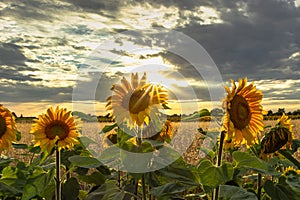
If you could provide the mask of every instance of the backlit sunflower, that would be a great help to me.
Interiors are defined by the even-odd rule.
[[[243,79],[239,79],[239,85],[237,89],[236,85],[233,79],[232,81],[231,79],[232,87],[231,91],[226,85],[225,88],[228,94],[223,103],[226,109],[226,112],[224,117],[222,129],[227,132],[225,136],[224,145],[225,148],[232,148],[237,147],[243,144],[251,145],[255,143],[257,139],[257,135],[259,131],[263,131],[264,127],[263,120],[263,115],[264,111],[260,103],[261,103],[263,95],[261,91],[256,89],[256,86],[254,86],[253,82],[247,86],[247,78]]]
[[[131,128],[135,125],[142,126],[145,124],[149,124],[149,122],[154,111],[156,112],[158,107],[167,104],[167,92],[162,86],[149,83],[146,83],[146,72],[143,76],[139,81],[137,72],[136,74],[132,73],[130,83],[125,77],[121,80],[121,84],[114,84],[111,89],[113,92],[112,96],[108,97],[107,101],[106,110],[112,110],[111,115],[114,116],[117,123],[122,123],[123,121],[127,121],[127,123]]]
[[[3,107],[4,106],[0,104],[0,153],[4,150],[9,148],[11,146],[11,142],[14,141],[16,141],[16,135],[17,131],[16,124],[14,118],[12,114],[7,108]]]
[[[57,144],[58,150],[63,149],[68,149],[74,146],[74,144],[79,144],[78,137],[80,136],[79,132],[80,124],[79,125],[80,120],[71,115],[71,111],[66,112],[68,111],[64,108],[56,107],[55,111],[51,106],[45,114],[39,115],[38,118],[32,126],[30,133],[34,135],[36,143],[35,146],[40,146],[42,150],[46,150],[47,152],[51,152],[52,148]]]

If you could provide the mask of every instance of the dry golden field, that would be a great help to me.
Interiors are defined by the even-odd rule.
[[[204,130],[217,131],[220,129],[216,123],[204,122],[183,122],[181,123],[173,123],[173,128],[175,136],[171,144],[175,149],[180,151],[184,157],[187,162],[191,164],[197,164],[200,158],[204,155],[199,152],[198,148],[202,145],[208,148],[211,148],[211,141],[201,139],[201,134],[196,130],[200,127]],[[105,147],[105,140],[103,136],[98,134],[106,124],[104,123],[83,123],[82,131],[82,135],[91,138],[98,143],[89,147],[96,152],[101,152]],[[21,132],[22,137],[20,143],[32,144],[33,136],[29,134],[31,127],[31,123],[17,123],[18,130]],[[24,155],[24,150],[12,149],[8,152],[8,156],[26,160],[29,157]],[[294,127],[295,138],[300,140],[300,120],[291,120]],[[277,121],[265,121],[265,125],[274,125]],[[293,155],[299,160],[300,156],[300,149]]]

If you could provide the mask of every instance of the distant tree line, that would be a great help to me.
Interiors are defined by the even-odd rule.
[[[169,120],[173,122],[188,121],[210,121],[212,117],[221,118],[224,114],[224,110],[219,108],[214,108],[210,111],[207,109],[202,109],[191,114],[180,114],[166,115],[165,117]],[[300,119],[300,109],[293,111],[286,112],[284,108],[278,108],[277,112],[274,112],[270,109],[264,117],[265,120],[275,120],[281,117],[284,112],[287,115],[292,119]],[[19,117],[13,112],[12,113],[12,114],[15,118],[17,122],[31,122],[35,119],[38,119],[35,117],[24,117],[22,113]],[[108,113],[108,114],[102,116],[102,115],[96,117],[98,122],[104,122],[109,123],[114,121],[113,117]],[[82,117],[83,121],[85,121],[83,115],[82,113],[81,119]]]
[[[271,110],[270,109],[265,117],[266,120],[274,120],[280,118],[282,115],[284,113],[290,117],[292,119],[300,119],[300,109],[294,110],[296,111],[291,111],[287,112],[286,113],[285,108],[278,108],[277,112],[274,112]]]

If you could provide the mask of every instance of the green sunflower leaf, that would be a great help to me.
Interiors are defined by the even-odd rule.
[[[94,172],[90,175],[80,175],[79,178],[80,180],[85,182],[89,184],[100,185],[104,184],[106,179],[104,175],[101,173],[96,171]]]
[[[257,195],[252,192],[250,192],[242,188],[234,186],[226,185],[221,185],[220,188],[220,198],[224,199],[225,200],[241,200],[239,199],[248,200],[257,200]]]
[[[125,195],[124,191],[119,188],[116,181],[115,181],[110,180],[105,183],[92,192],[88,194],[85,200],[92,200],[96,199],[101,200],[118,200],[123,199]]]
[[[72,177],[66,181],[67,182],[62,185],[62,195],[63,199],[74,200],[76,200],[79,194],[80,186],[76,178]]]
[[[300,140],[296,139],[292,140],[292,153],[295,153],[298,149],[300,146]]]
[[[278,150],[278,152],[290,161],[295,165],[296,165],[299,170],[300,168],[300,162],[294,158],[290,152],[287,150],[282,149]]]
[[[151,189],[150,194],[155,196],[156,197],[172,197],[177,194],[185,191],[188,187],[185,185],[177,183],[168,183],[166,184],[161,186],[155,187]]]
[[[91,157],[85,156],[74,155],[74,156],[68,158],[69,161],[76,166],[77,166],[85,168],[95,168],[101,165],[101,162],[95,158]]]
[[[12,146],[16,149],[27,149],[28,147],[28,145],[27,144],[23,144],[13,143],[12,141]]]
[[[289,200],[293,199],[294,200],[298,199],[299,196],[287,185],[282,184],[278,183],[279,184],[274,184],[272,181],[268,180],[267,180],[264,185],[264,189],[268,195],[273,199],[271,200]]]
[[[237,151],[233,153],[233,158],[236,163],[236,167],[239,168],[245,168],[257,171],[258,172],[259,172],[271,175],[279,175],[280,173],[276,171],[275,170],[271,165],[264,161],[246,152],[243,152]]]
[[[208,160],[203,159],[199,164],[198,169],[199,174],[201,182],[203,185],[211,187],[215,187],[221,184],[225,184],[226,181],[232,180],[233,176],[233,171],[234,173],[233,167],[230,163],[226,163],[224,162],[221,166],[217,167],[215,166]]]
[[[112,130],[119,125],[116,124],[118,123],[113,123],[115,124],[109,125],[104,126],[104,127],[100,133],[100,134],[105,133],[106,133]]]

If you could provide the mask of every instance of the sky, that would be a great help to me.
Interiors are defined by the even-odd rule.
[[[140,79],[145,71],[148,76],[148,81],[164,86],[169,92],[170,113],[186,114],[202,108],[212,108],[221,106],[221,101],[225,96],[224,85],[230,86],[230,79],[237,80],[247,76],[264,94],[263,105],[265,110],[277,111],[279,107],[290,111],[300,109],[300,0],[253,0],[249,1],[213,0],[132,1],[76,0],[1,0],[0,8],[0,102],[18,115],[35,116],[42,113],[50,106],[59,106],[95,115],[106,114],[105,106],[107,97],[111,95],[110,87],[114,84],[119,83],[123,76],[129,79],[131,73],[138,72]]]

